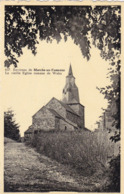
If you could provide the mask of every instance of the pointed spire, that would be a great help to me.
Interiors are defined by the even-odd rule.
[[[68,75],[73,75],[71,63],[70,65]]]

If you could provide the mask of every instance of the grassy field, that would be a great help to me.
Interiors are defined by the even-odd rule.
[[[32,139],[31,144],[34,148],[35,147],[38,152],[43,154],[63,164],[66,164],[71,166],[77,170],[78,171],[84,176],[91,175],[108,167],[108,162],[110,157],[111,158],[114,154],[115,149],[114,148],[115,145],[109,139],[109,134],[106,132],[93,132],[95,133],[87,132],[50,132],[44,133],[46,132],[41,132],[41,133],[37,135]]]
[[[44,132],[42,131],[31,140],[28,145],[35,148],[37,152],[42,154],[50,158],[51,159],[56,161],[63,165],[65,165],[69,167],[75,171],[75,173],[74,177],[79,177],[84,180],[90,180],[85,183],[85,185],[95,184],[93,183],[96,182],[96,187],[89,186],[89,190],[94,191],[106,191],[107,186],[110,182],[109,177],[109,162],[114,155],[116,155],[118,151],[118,147],[114,142],[110,141],[110,139],[111,133],[110,135],[107,131],[85,132],[87,131],[79,132],[63,132],[59,131],[49,132]],[[77,178],[78,182],[80,182],[78,178]],[[81,190],[84,191],[86,190]]]
[[[5,140],[5,151],[4,168],[5,172],[4,177],[4,186],[5,192],[18,192],[47,191],[61,190],[65,191],[67,189],[71,191],[72,190],[80,190],[80,188],[78,184],[69,174],[67,168],[54,161],[53,161],[46,157],[39,154],[33,149],[25,146],[24,143],[18,143],[14,141],[7,138]],[[63,174],[64,171],[64,176]]]

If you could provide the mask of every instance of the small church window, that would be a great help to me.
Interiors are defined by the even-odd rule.
[[[37,134],[39,132],[36,130],[35,129],[34,134]]]
[[[65,130],[67,130],[67,127],[65,125]]]

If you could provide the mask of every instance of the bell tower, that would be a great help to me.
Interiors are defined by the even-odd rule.
[[[74,103],[79,102],[79,95],[78,88],[75,83],[75,77],[73,75],[71,64],[70,65],[68,75],[66,77],[66,82],[65,86],[63,90],[63,96],[62,101],[65,103]]]
[[[78,128],[84,128],[85,126],[85,115],[84,117],[85,108],[81,103],[80,105],[79,94],[78,87],[76,86],[75,81],[75,77],[73,75],[71,64],[70,65],[68,75],[66,77],[66,82],[65,86],[63,90],[63,94],[62,101],[73,109],[80,117],[78,126],[80,127]]]

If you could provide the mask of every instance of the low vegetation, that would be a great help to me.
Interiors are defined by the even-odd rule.
[[[39,134],[34,136],[34,137],[30,143],[31,146],[35,147],[38,152],[43,154],[63,164],[64,164],[68,165],[72,167],[83,176],[89,176],[94,174],[98,174],[100,175],[108,169],[110,159],[113,157],[115,149],[114,145],[116,145],[114,143],[110,141],[108,132],[104,131],[91,132],[87,132],[83,131],[84,132],[42,132]]]

